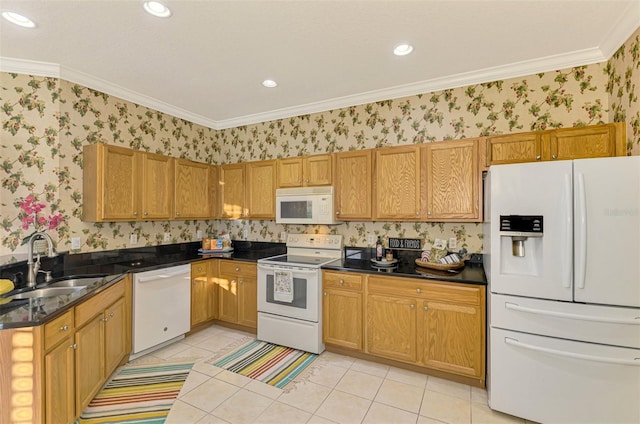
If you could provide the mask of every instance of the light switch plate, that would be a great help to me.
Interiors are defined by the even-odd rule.
[[[137,244],[138,240],[137,233],[136,235],[135,233],[130,235],[130,244],[133,245]]]
[[[457,247],[457,239],[454,237],[450,238],[449,239],[448,246],[449,250],[455,250]]]
[[[367,241],[368,245],[373,246],[375,243],[375,236],[373,234],[369,234],[367,237]]]
[[[246,240],[248,237],[248,230],[246,229],[244,229],[242,235],[243,233],[243,238]]]
[[[203,238],[203,231],[201,230],[197,230],[196,237],[196,238],[201,239]]]
[[[288,234],[284,231],[280,233],[280,241],[282,242],[286,242],[287,235]]]
[[[171,234],[169,232],[165,232],[164,234],[163,241],[166,242],[170,242],[171,240]]]
[[[77,250],[81,248],[81,241],[80,237],[75,237],[71,238],[71,249],[73,250]]]

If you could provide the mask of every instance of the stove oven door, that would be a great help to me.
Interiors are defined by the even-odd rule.
[[[296,266],[263,264],[258,262],[258,311],[271,314],[313,322],[319,322],[320,314],[320,268],[308,268]]]

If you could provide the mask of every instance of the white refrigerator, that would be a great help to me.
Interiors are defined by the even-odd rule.
[[[485,269],[489,283],[488,328],[488,374],[487,384],[490,408],[526,419],[546,423],[640,423],[640,156],[491,166],[485,181]]]

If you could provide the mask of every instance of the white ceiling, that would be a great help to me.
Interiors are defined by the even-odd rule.
[[[272,1],[164,0],[174,14],[165,20],[144,13],[141,0],[80,0],[0,0],[0,9],[14,11],[30,17],[38,26],[31,31],[0,20],[0,71],[52,76],[68,80],[216,129],[220,129],[347,106],[604,61],[608,59],[640,24],[640,0],[474,1]],[[393,46],[408,41],[416,48],[410,56],[397,57],[392,54]],[[263,88],[260,83],[267,77],[280,83],[276,89]]]

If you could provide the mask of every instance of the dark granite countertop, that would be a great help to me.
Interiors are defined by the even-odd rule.
[[[467,261],[465,267],[461,269],[452,271],[441,271],[418,267],[415,263],[415,259],[420,257],[421,252],[411,251],[394,251],[394,257],[398,259],[397,266],[391,266],[379,267],[374,265],[371,261],[371,249],[363,248],[346,248],[345,257],[331,262],[322,266],[323,269],[333,270],[345,272],[354,272],[392,276],[430,279],[456,283],[466,283],[471,284],[486,285],[487,281],[481,261],[475,262]]]
[[[86,296],[95,294],[107,286],[117,281],[126,274],[147,271],[190,263],[195,261],[212,258],[220,258],[251,262],[255,262],[259,259],[286,253],[285,243],[254,242],[248,241],[233,241],[233,251],[228,253],[200,254],[198,250],[201,246],[199,242],[185,243],[75,254],[62,253],[54,258],[42,258],[42,270],[51,270],[54,280],[72,276],[95,276],[106,277],[102,282],[96,283],[74,293],[52,297],[44,298],[13,300],[8,303],[0,304],[0,329],[40,325],[59,315],[67,309],[83,300]],[[14,281],[17,289],[2,296],[6,298],[18,292],[27,290],[25,280],[27,269],[26,260],[0,265],[0,278],[6,278]],[[38,285],[42,287],[44,276],[39,276]]]

